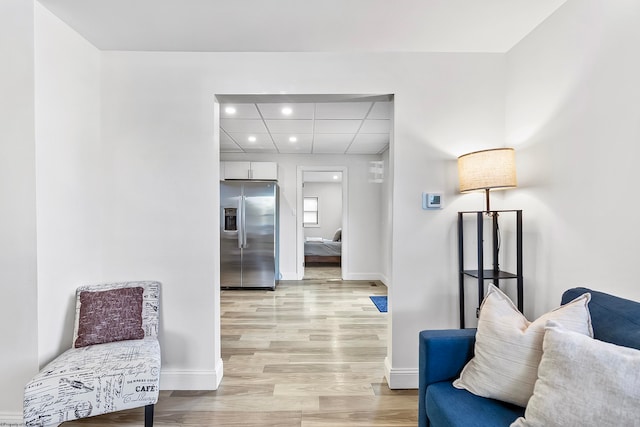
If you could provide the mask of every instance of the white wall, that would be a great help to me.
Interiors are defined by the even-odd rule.
[[[313,227],[305,226],[304,231],[305,237],[323,237],[321,238],[332,240],[338,228],[342,228],[342,184],[338,182],[336,183],[327,183],[305,182],[303,192],[304,197],[314,197],[318,198],[318,227]],[[374,207],[379,210],[379,203]]]
[[[506,119],[507,143],[516,147],[520,188],[508,192],[509,205],[523,207],[525,258],[525,312],[534,317],[559,304],[561,293],[569,287],[584,286],[640,300],[640,289],[634,269],[640,250],[640,231],[635,225],[640,204],[636,191],[640,176],[635,160],[640,156],[640,86],[637,81],[640,74],[640,2],[629,0],[607,2],[596,0],[570,0],[507,54],[508,75]]]
[[[2,205],[0,212],[0,285],[2,292],[0,300],[0,338],[2,342],[0,353],[0,424],[22,421],[23,386],[37,371],[37,332],[36,245],[36,208],[34,108],[34,9],[33,2],[18,0],[0,1],[0,60],[2,64],[0,83],[0,198]]]
[[[383,167],[381,187],[381,204],[380,208],[381,222],[380,229],[381,237],[380,241],[381,257],[380,267],[381,271],[381,279],[388,287],[392,284],[390,278],[392,277],[391,273],[392,259],[391,245],[392,239],[393,217],[392,190],[393,186],[390,155],[390,150],[386,150],[381,156],[382,166]],[[389,137],[393,138],[393,131]]]
[[[392,387],[416,386],[417,332],[425,328],[455,326],[457,299],[454,258],[455,210],[471,206],[475,199],[456,196],[455,156],[483,144],[492,145],[502,137],[504,111],[502,94],[503,56],[478,54],[237,54],[102,52],[100,71],[100,133],[97,141],[90,124],[79,129],[90,141],[88,147],[64,146],[63,138],[71,136],[71,127],[60,127],[51,138],[59,147],[80,152],[58,157],[62,167],[71,167],[86,184],[64,189],[51,185],[47,190],[67,201],[75,194],[83,197],[75,216],[85,231],[94,223],[90,216],[97,204],[102,206],[101,233],[90,235],[102,241],[101,252],[93,252],[92,242],[76,233],[66,237],[58,254],[51,253],[55,234],[50,227],[59,207],[44,193],[38,207],[43,212],[41,252],[45,258],[40,265],[44,292],[66,294],[71,286],[57,280],[73,280],[74,272],[57,270],[52,260],[67,262],[85,245],[87,262],[99,269],[104,280],[156,279],[163,282],[162,308],[163,388],[215,388],[220,378],[218,264],[218,144],[216,140],[214,93],[391,93],[395,95],[395,124],[389,170],[395,170],[392,190],[385,193],[393,205],[392,262],[389,267],[391,344],[387,363]],[[81,117],[95,124],[93,85],[95,59],[92,50],[50,21],[41,25],[53,25],[57,43],[75,51],[64,60],[68,66],[80,66],[79,75],[89,80],[73,85],[63,79],[61,84],[72,90],[71,108],[89,107]],[[54,319],[67,319],[64,327],[52,326],[52,337],[42,338],[44,360],[69,339],[68,304],[38,310]],[[442,189],[448,203],[443,211],[427,212],[420,210],[420,194],[425,188]],[[380,236],[354,228],[352,238],[367,245],[380,243]],[[51,170],[45,161],[37,180],[70,179],[63,172]],[[348,207],[353,217],[366,217],[371,207],[360,203]],[[352,266],[368,266],[367,251],[353,251]],[[368,173],[350,175],[348,183],[356,188],[368,182]],[[52,112],[55,92],[44,97],[41,115]],[[98,158],[99,179],[90,166],[82,167],[81,158],[91,162]],[[41,75],[37,81],[50,90],[54,80]],[[89,193],[93,185],[103,185],[98,201]],[[285,168],[285,181],[296,179],[292,168]],[[371,224],[381,225],[381,217],[372,217]],[[46,145],[38,146],[38,153],[46,153]],[[284,193],[290,204],[296,195]],[[255,69],[261,69],[261,77],[256,79]],[[58,120],[69,120],[61,113]],[[85,275],[93,273],[88,266]],[[38,129],[46,129],[46,121]]]
[[[483,208],[482,194],[458,196],[455,159],[461,153],[502,144],[516,146],[520,187],[492,200],[494,208],[521,207],[525,210],[525,311],[535,315],[557,304],[562,289],[583,284],[636,299],[640,297],[632,270],[640,237],[632,226],[637,206],[632,185],[639,180],[632,161],[637,157],[640,61],[638,57],[640,6],[634,1],[570,0],[507,55],[467,54],[118,53],[101,52],[100,138],[103,145],[99,167],[103,177],[102,254],[95,255],[89,241],[73,233],[61,245],[62,254],[54,255],[51,225],[61,207],[39,191],[38,209],[44,216],[38,273],[50,294],[67,293],[72,275],[55,267],[54,259],[73,269],[69,259],[83,245],[91,266],[99,255],[104,279],[154,278],[164,282],[162,316],[165,388],[211,388],[219,378],[217,235],[218,155],[214,121],[213,94],[298,93],[390,93],[395,95],[395,123],[389,159],[392,188],[382,190],[382,199],[393,203],[393,215],[381,214],[393,233],[382,233],[393,257],[386,270],[389,280],[391,345],[386,366],[392,387],[410,385],[416,378],[418,330],[457,326],[455,219],[458,210]],[[68,306],[36,309],[36,155],[47,153],[46,146],[34,143],[34,95],[48,104],[36,111],[69,120],[54,110],[55,92],[34,94],[33,82],[55,91],[52,78],[34,76],[34,47],[33,2],[8,0],[0,4],[0,53],[4,63],[1,101],[2,176],[2,285],[0,335],[7,344],[0,355],[3,385],[0,395],[0,422],[20,412],[23,382],[37,369],[38,314],[67,320]],[[96,201],[88,194],[98,178],[80,159],[94,160],[97,152],[91,124],[79,127],[89,146],[64,145],[63,137],[73,137],[68,122],[50,140],[73,153],[59,157],[62,168],[70,166],[86,184],[67,188],[45,187],[68,202],[74,193],[86,198],[76,206],[83,231],[91,227],[88,212]],[[95,124],[94,89],[94,53],[58,27],[57,42],[74,50],[62,64],[80,66],[78,72],[90,82],[61,83],[72,90],[71,107],[88,106],[81,118]],[[424,191],[443,191],[445,207],[439,211],[422,211],[419,196]],[[70,332],[53,326],[51,337],[41,338],[43,359],[66,340]],[[46,162],[38,172],[38,185],[49,177],[70,180]],[[602,191],[609,199],[604,206],[594,202]]]
[[[74,291],[79,285],[100,283],[106,279],[102,274],[101,263],[102,241],[102,161],[99,132],[100,114],[100,52],[37,2],[35,8],[35,46],[37,209],[39,363],[43,365],[72,345],[73,320],[75,307]]]
[[[163,389],[213,389],[219,384],[222,365],[216,331],[219,326],[219,249],[218,238],[219,161],[218,144],[213,131],[215,114],[213,92],[202,86],[207,77],[198,67],[195,77],[188,69],[190,61],[182,62],[182,55],[135,53],[131,54],[103,53],[101,120],[105,180],[108,184],[105,191],[103,254],[103,275],[115,280],[152,279],[162,282],[160,339],[163,361],[161,382]]]
[[[440,55],[428,57],[433,60],[421,67],[401,62],[393,65],[405,71],[401,92],[395,92],[394,139],[392,144],[393,200],[392,284],[389,290],[392,319],[391,354],[387,363],[392,389],[415,385],[415,369],[417,365],[417,335],[419,330],[457,327],[458,307],[456,232],[456,211],[482,208],[482,194],[459,195],[458,191],[456,157],[470,151],[494,146],[503,140],[504,110],[503,96],[504,64],[502,55]],[[421,194],[425,191],[443,192],[443,210],[427,211],[421,209]]]
[[[348,279],[381,279],[380,262],[380,243],[381,225],[378,207],[381,203],[381,188],[379,184],[369,182],[369,165],[371,161],[380,160],[378,155],[303,155],[289,154],[257,154],[223,153],[221,159],[232,160],[274,161],[278,163],[278,181],[280,189],[280,271],[284,280],[296,280],[302,271],[302,266],[297,265],[298,244],[302,243],[302,237],[298,238],[296,218],[297,204],[297,189],[300,184],[297,180],[297,167],[346,167],[348,174],[347,178],[348,214],[346,229],[350,241],[344,245],[343,271]]]
[[[484,144],[491,146],[504,139],[503,55],[481,54],[412,54],[168,53],[104,52],[102,74],[102,135],[111,186],[105,217],[113,219],[105,231],[105,273],[126,277],[151,276],[164,281],[164,365],[167,369],[211,371],[215,362],[213,330],[218,313],[212,309],[217,293],[216,263],[220,254],[217,245],[217,205],[218,158],[213,129],[213,94],[298,93],[395,93],[395,117],[393,205],[393,260],[390,292],[392,341],[388,364],[389,374],[416,384],[417,334],[420,329],[457,326],[457,293],[455,255],[455,211],[476,201],[472,196],[463,198],[456,195],[455,156]],[[428,212],[421,210],[420,195],[425,188],[441,189],[448,203],[442,211]],[[353,241],[366,241],[368,236],[352,235]],[[402,380],[392,380],[393,386],[402,386]],[[360,217],[360,213],[351,211],[349,216]],[[354,257],[353,264],[365,261]]]

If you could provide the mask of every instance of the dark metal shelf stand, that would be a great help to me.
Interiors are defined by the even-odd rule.
[[[464,286],[465,276],[476,278],[478,283],[478,307],[475,314],[479,315],[479,309],[484,297],[484,280],[493,280],[495,285],[499,287],[499,280],[506,279],[517,279],[517,307],[519,311],[523,312],[523,286],[522,263],[522,210],[501,210],[497,211],[480,211],[458,212],[458,247],[459,269],[460,328],[465,328],[465,309]],[[477,265],[480,269],[484,264],[484,235],[483,222],[485,214],[492,217],[492,241],[493,269],[464,270],[464,244],[463,219],[465,215],[476,215],[477,241]],[[498,257],[499,253],[498,218],[501,214],[511,214],[515,214],[516,220],[516,246],[517,270],[515,274],[500,270]]]

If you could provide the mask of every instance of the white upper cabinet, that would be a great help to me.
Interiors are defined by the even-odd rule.
[[[265,180],[278,180],[277,171],[277,163],[273,162],[251,162],[250,179]]]
[[[237,161],[226,161],[221,163],[221,175],[225,180],[230,179],[243,179],[266,180],[277,180],[277,162],[259,162]]]
[[[223,169],[223,173],[224,179],[249,179],[249,174],[251,167],[251,162],[230,161],[226,161],[221,163],[221,169]]]

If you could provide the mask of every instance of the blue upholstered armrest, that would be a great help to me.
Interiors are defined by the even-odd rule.
[[[457,329],[455,330],[429,330],[421,331],[419,335],[419,426],[427,426],[425,402],[426,389],[429,384],[453,379],[457,377],[465,365],[473,355],[476,329]]]

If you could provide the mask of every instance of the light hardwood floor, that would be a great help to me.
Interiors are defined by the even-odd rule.
[[[341,268],[339,265],[331,264],[316,264],[311,266],[305,266],[304,275],[304,280],[328,280],[341,279]]]
[[[355,426],[368,427],[417,425],[417,390],[390,390],[384,379],[384,359],[386,354],[387,314],[378,312],[369,299],[369,295],[386,295],[386,287],[379,282],[306,280],[281,282],[275,291],[226,290],[221,293],[221,324],[224,377],[217,391],[162,391],[157,405],[154,426],[247,426],[320,427]],[[89,426],[143,426],[143,408],[65,423],[64,427],[76,425]]]

